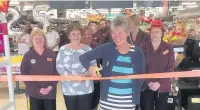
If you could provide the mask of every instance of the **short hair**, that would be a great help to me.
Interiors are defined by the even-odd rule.
[[[67,31],[68,37],[72,31],[77,30],[81,32],[82,34],[82,30],[80,26],[81,25],[79,25],[76,23],[72,23],[68,25]]]
[[[82,35],[87,31],[89,31],[91,34],[92,36],[92,31],[90,27],[88,26],[84,27],[83,27],[82,31]]]
[[[134,23],[137,27],[138,26],[140,25],[140,16],[138,14],[134,14],[132,15],[127,17],[127,20],[128,24]]]
[[[32,47],[33,45],[33,40],[34,36],[43,36],[44,40],[44,45],[45,49],[47,46],[47,42],[44,32],[40,29],[33,29],[30,35],[31,36],[30,41]]]
[[[104,18],[103,17],[100,21],[100,22],[105,21],[105,22],[108,21]]]
[[[125,18],[126,17],[120,16],[118,16],[112,20],[111,24],[111,28],[116,28],[114,27],[122,26],[127,34],[129,31],[128,23],[127,22]]]

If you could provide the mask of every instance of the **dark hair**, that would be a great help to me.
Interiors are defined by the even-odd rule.
[[[76,23],[72,23],[68,25],[67,31],[68,37],[72,31],[77,30],[81,32],[82,34],[82,30],[80,26],[81,25],[79,25]]]
[[[105,21],[105,22],[108,21],[104,18],[103,17],[100,21],[100,22]]]
[[[99,25],[99,22],[95,21],[91,21],[90,23],[95,23],[93,24]]]

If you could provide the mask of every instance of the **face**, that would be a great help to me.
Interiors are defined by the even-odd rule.
[[[22,31],[23,33],[27,33],[27,28],[23,28]]]
[[[138,26],[132,22],[132,23],[129,24],[129,27],[130,31],[134,31],[133,32],[137,30],[138,28]]]
[[[162,35],[162,29],[160,28],[152,28],[151,31],[151,40],[156,41],[161,41]]]
[[[128,34],[127,34],[122,26],[117,26],[119,27],[116,27],[112,29],[111,28],[111,32],[112,38],[116,45],[119,46],[127,42],[127,38]]]
[[[51,32],[53,30],[52,27],[48,27],[48,32]]]
[[[80,43],[81,39],[81,32],[78,30],[74,30],[70,32],[69,38],[71,43]]]
[[[100,28],[103,29],[106,27],[106,21],[101,21],[100,24]]]
[[[44,48],[45,42],[44,36],[38,35],[37,36],[33,36],[32,43],[33,43],[33,47],[36,48]]]
[[[92,35],[93,34],[94,34],[98,31],[98,27],[96,26],[91,26]]]
[[[83,34],[83,36],[82,40],[84,44],[90,45],[92,40],[92,35],[90,31],[88,30],[86,30]]]

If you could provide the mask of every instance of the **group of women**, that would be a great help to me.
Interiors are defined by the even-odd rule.
[[[70,24],[67,29],[67,32],[70,43],[67,44],[61,47],[57,55],[56,53],[46,47],[46,41],[44,33],[39,29],[33,30],[31,34],[31,41],[33,48],[26,53],[21,64],[21,75],[56,75],[67,76],[94,77],[98,77],[96,74],[96,59],[103,59],[103,64],[102,77],[117,76],[154,73],[169,72],[173,71],[174,58],[173,49],[170,45],[165,43],[161,40],[165,31],[160,20],[153,21],[150,30],[150,37],[147,36],[139,30],[137,18],[134,14],[127,19],[121,16],[117,16],[112,22],[111,27],[111,36],[113,41],[102,45],[92,49],[90,48],[91,36],[90,28],[84,28],[83,32],[79,25],[75,24]],[[138,105],[141,105],[141,110],[167,110],[167,100],[170,89],[170,79],[122,79],[120,80],[102,80],[101,83],[99,108],[102,110],[135,110]],[[74,81],[66,80],[62,82],[62,91],[67,110],[91,110],[93,92],[94,88],[93,81],[85,80],[87,81]],[[47,82],[29,82],[25,82],[26,86],[27,94],[30,98],[30,106],[31,110],[56,110],[56,91],[57,82],[53,81]]]

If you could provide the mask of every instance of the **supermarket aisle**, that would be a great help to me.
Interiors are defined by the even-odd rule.
[[[16,110],[27,110],[27,101],[25,95],[26,94],[18,94],[20,95],[15,95],[15,98]],[[8,89],[6,86],[8,85],[5,84],[0,84],[1,85],[0,88],[0,107],[4,106],[4,105],[8,104],[9,100],[9,96]],[[61,88],[59,83],[58,87],[57,102],[57,110],[66,110],[65,107],[64,100],[61,93]],[[20,88],[24,88],[24,85],[20,83]]]

